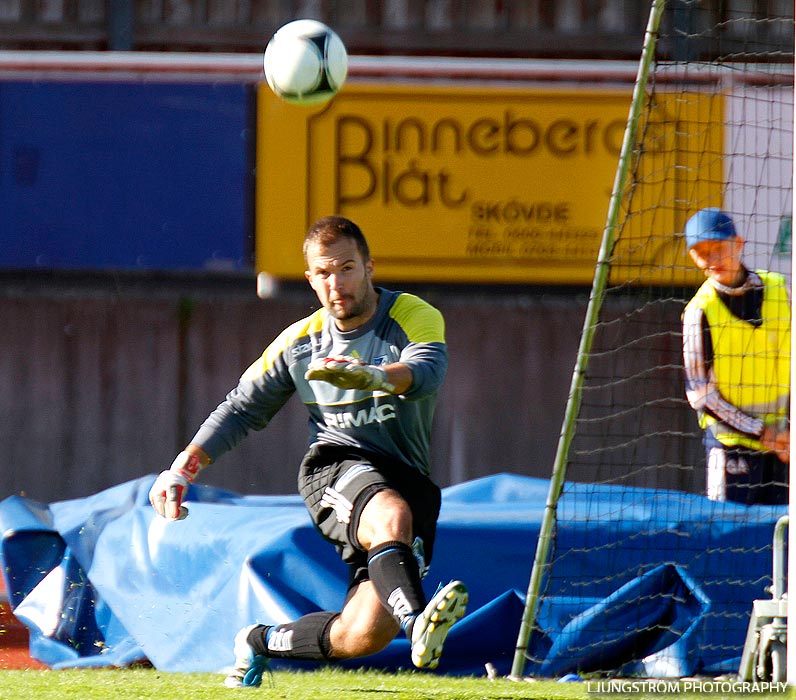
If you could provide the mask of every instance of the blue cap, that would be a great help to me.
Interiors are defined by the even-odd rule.
[[[700,210],[689,219],[685,227],[686,245],[689,250],[699,242],[709,240],[726,240],[736,238],[737,234],[732,219],[724,212],[715,207]]]

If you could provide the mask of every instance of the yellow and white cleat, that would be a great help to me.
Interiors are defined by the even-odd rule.
[[[411,656],[413,664],[419,668],[433,669],[437,667],[444,643],[452,625],[464,616],[468,600],[468,592],[466,586],[460,581],[452,581],[438,590],[417,618],[412,629]]]

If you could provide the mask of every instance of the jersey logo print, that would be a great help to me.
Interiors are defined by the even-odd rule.
[[[383,404],[378,406],[374,406],[369,409],[362,409],[357,412],[327,413],[323,413],[324,421],[331,427],[341,429],[351,429],[377,423],[382,423],[396,418],[395,407],[390,404]]]
[[[327,487],[321,500],[321,506],[333,509],[335,513],[338,522],[346,524],[350,523],[353,506],[351,502],[340,493],[330,487]]]

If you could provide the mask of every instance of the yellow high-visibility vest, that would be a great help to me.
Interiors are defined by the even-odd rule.
[[[761,314],[763,324],[755,326],[734,316],[722,301],[713,285],[708,280],[702,285],[692,301],[703,309],[709,325],[713,348],[713,366],[719,391],[725,399],[746,413],[761,419],[767,425],[780,423],[787,416],[790,390],[790,306],[784,277],[778,273],[757,271],[764,284],[764,297]],[[710,430],[721,443],[728,446],[744,446],[757,450],[763,449],[758,440],[737,432],[703,412],[699,420],[701,427]]]

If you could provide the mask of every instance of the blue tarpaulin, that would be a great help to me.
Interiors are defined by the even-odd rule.
[[[339,609],[347,587],[347,571],[332,548],[315,532],[299,496],[242,496],[204,485],[191,488],[188,519],[172,523],[156,516],[147,501],[152,475],[80,499],[46,504],[15,496],[0,502],[0,560],[12,609],[31,631],[31,655],[54,668],[81,666],[123,666],[146,660],[162,671],[222,671],[233,663],[232,638],[245,624],[285,622],[312,611]],[[668,677],[737,669],[752,600],[763,597],[771,572],[770,544],[775,522],[787,509],[710,503],[703,496],[623,487],[598,487],[569,484],[558,510],[559,527],[551,576],[547,579],[527,673],[552,677],[576,671],[603,670]],[[509,672],[548,487],[546,480],[502,474],[444,489],[437,544],[427,587],[430,594],[439,582],[462,578],[471,590],[468,614],[451,631],[438,671],[453,674],[481,674],[489,661],[503,674]],[[381,653],[346,665],[394,669],[410,666],[408,641],[398,637]]]

